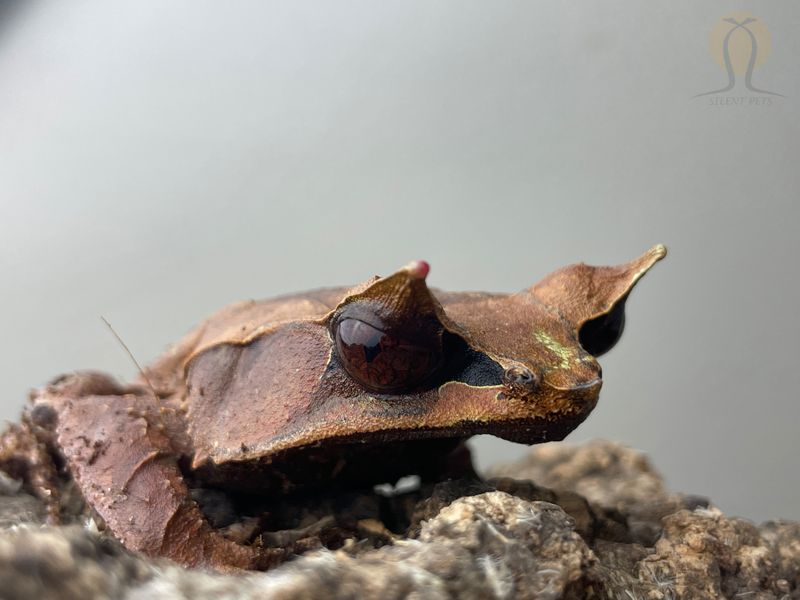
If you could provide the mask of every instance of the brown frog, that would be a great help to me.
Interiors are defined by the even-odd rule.
[[[617,343],[623,329],[625,300],[638,279],[667,253],[660,244],[633,261],[614,267],[594,267],[582,263],[559,269],[531,287],[514,294],[452,293],[427,288],[428,263],[415,261],[390,276],[373,278],[352,288],[326,289],[272,299],[234,304],[209,318],[145,371],[140,383],[123,386],[104,374],[85,372],[68,375],[33,393],[21,424],[6,432],[0,452],[0,467],[26,477],[29,487],[53,504],[65,472],[72,476],[85,500],[126,547],[153,556],[165,556],[189,566],[210,566],[218,569],[267,568],[283,558],[276,549],[233,541],[216,529],[193,499],[187,481],[242,493],[274,496],[369,486],[416,474],[425,482],[471,470],[462,442],[474,434],[490,434],[528,444],[561,439],[584,420],[597,403],[602,373],[596,358]]]

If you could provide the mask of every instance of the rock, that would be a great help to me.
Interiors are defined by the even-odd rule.
[[[90,526],[42,526],[46,513],[40,501],[24,492],[13,478],[0,476],[0,598],[124,598],[128,600],[179,598],[299,598],[435,599],[508,598],[565,599],[592,598],[665,600],[734,598],[763,600],[800,598],[800,523],[773,521],[759,526],[742,519],[727,517],[705,500],[668,492],[656,471],[640,453],[611,442],[595,442],[579,446],[562,444],[534,447],[523,460],[494,469],[488,481],[460,480],[443,482],[383,501],[381,512],[393,509],[406,533],[391,532],[372,513],[373,497],[358,505],[367,517],[358,522],[363,539],[347,538],[339,550],[316,549],[270,572],[224,575],[188,570],[162,560],[156,561],[133,555],[95,527],[82,511],[71,507],[76,522],[88,522]],[[208,496],[225,525],[232,519],[225,499]]]
[[[483,494],[459,499],[445,508],[433,519],[423,523],[418,540],[401,541],[354,558],[345,552],[323,552],[297,560],[270,573],[240,577],[208,576],[200,580],[193,574],[175,569],[141,587],[129,598],[215,598],[227,593],[244,598],[260,598],[270,594],[283,598],[356,598],[398,600],[407,598],[432,599],[462,598],[466,600],[488,598],[553,599],[582,597],[582,580],[594,559],[586,544],[573,530],[568,516],[555,505],[542,502],[528,502],[501,492],[488,492]],[[240,583],[240,587],[232,587],[231,579]]]
[[[507,476],[534,481],[540,485],[555,489],[574,492],[586,499],[593,505],[625,516],[632,535],[640,544],[652,545],[659,533],[662,518],[683,508],[708,507],[708,500],[699,497],[676,494],[667,490],[661,477],[643,454],[618,443],[606,441],[594,441],[577,446],[569,444],[555,443],[541,445],[516,462],[497,466],[490,471],[491,476]]]
[[[15,599],[35,598],[42,600],[62,600],[121,597],[126,591],[153,577],[156,570],[144,560],[130,554],[116,542],[107,537],[94,534],[77,526],[50,528],[16,527],[3,531],[0,538],[0,598]]]

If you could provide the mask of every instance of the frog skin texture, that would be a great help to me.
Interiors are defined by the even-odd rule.
[[[99,372],[80,372],[64,376],[33,392],[20,424],[12,426],[0,440],[0,467],[25,479],[28,487],[55,507],[65,472],[71,476],[91,509],[127,548],[155,557],[167,557],[185,565],[227,570],[268,568],[283,559],[278,550],[234,541],[215,528],[192,497],[189,482],[242,492],[276,495],[371,486],[414,474],[429,482],[471,469],[470,457],[459,450],[470,435],[487,434],[528,444],[562,439],[584,420],[597,403],[602,373],[596,358],[617,343],[624,323],[624,304],[633,286],[667,251],[659,244],[631,262],[612,267],[595,267],[580,263],[560,269],[519,293],[446,292],[427,288],[428,263],[415,261],[386,278],[375,277],[352,288],[328,289],[232,305],[213,315],[145,370],[141,381],[126,386]],[[51,521],[58,521],[58,509],[51,509]]]

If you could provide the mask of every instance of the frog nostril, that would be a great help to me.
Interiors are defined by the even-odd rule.
[[[512,365],[505,370],[503,376],[503,382],[513,395],[518,396],[523,396],[528,395],[535,391],[538,386],[538,379],[530,369],[521,365]]]

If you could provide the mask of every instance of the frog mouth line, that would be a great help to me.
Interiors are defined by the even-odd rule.
[[[550,419],[536,423],[523,419],[502,424],[482,423],[465,423],[457,429],[420,429],[414,432],[402,429],[349,436],[286,449],[257,461],[228,462],[218,465],[208,462],[194,470],[195,475],[206,482],[253,493],[294,492],[332,489],[361,489],[379,484],[393,484],[404,476],[418,476],[424,481],[436,481],[457,475],[449,464],[452,452],[459,448],[473,435],[492,434],[507,440],[527,444],[561,440],[589,415],[590,409],[566,417],[562,415],[557,424]]]

